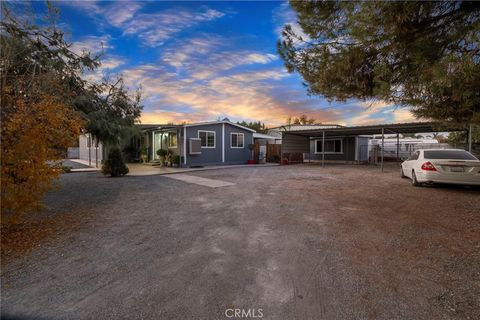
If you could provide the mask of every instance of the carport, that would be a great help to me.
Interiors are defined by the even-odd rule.
[[[384,150],[385,134],[396,134],[397,144],[396,159],[399,160],[399,135],[426,132],[462,131],[459,126],[451,125],[447,125],[443,123],[431,122],[414,122],[412,123],[384,124],[359,126],[313,129],[295,131],[293,132],[289,131],[283,132],[282,143],[282,160],[286,154],[295,161],[300,162],[301,157],[303,163],[303,153],[310,152],[310,140],[317,138],[318,148],[322,152],[317,152],[321,157],[322,166],[325,166],[325,155],[330,153],[325,152],[325,142],[337,137],[348,138],[363,136],[381,135],[382,138],[380,159],[381,170],[384,171]],[[472,151],[472,124],[467,128],[468,136],[468,151]],[[355,148],[358,149],[358,144],[355,144]],[[356,155],[359,153],[355,149]]]

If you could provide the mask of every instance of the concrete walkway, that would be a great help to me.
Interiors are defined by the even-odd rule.
[[[277,166],[280,164],[268,164],[246,165],[236,165],[214,166],[209,166],[201,168],[177,168],[167,167],[153,166],[144,164],[130,163],[128,166],[130,171],[127,176],[140,176],[161,175],[182,173],[198,171],[214,170],[221,169],[226,169],[246,167],[266,167]]]
[[[130,171],[127,176],[143,176],[160,175],[182,173],[197,171],[213,170],[220,169],[238,168],[243,167],[264,167],[277,166],[280,164],[272,163],[267,164],[245,165],[234,165],[214,166],[210,166],[199,168],[183,168],[163,167],[137,163],[129,163],[127,165]],[[76,159],[67,159],[70,161],[79,164],[84,167],[78,168],[72,168],[70,172],[92,172],[101,171],[101,163],[98,168],[95,167],[95,163],[93,160],[90,168],[88,160]]]
[[[91,172],[100,171],[101,169],[101,165],[99,162],[98,167],[99,168],[95,167],[95,161],[93,161],[91,162],[91,166],[89,166],[89,161],[80,159],[68,159],[69,162],[74,162],[84,167],[74,168],[73,169],[72,167],[71,172]]]
[[[188,183],[195,184],[205,186],[212,188],[224,187],[229,186],[235,185],[235,183],[224,181],[214,179],[204,178],[201,177],[184,174],[177,173],[177,174],[168,175],[167,177],[171,179],[179,180]]]

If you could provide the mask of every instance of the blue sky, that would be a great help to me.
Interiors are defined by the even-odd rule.
[[[211,120],[226,117],[233,121],[261,121],[271,126],[285,123],[287,117],[305,114],[318,122],[354,125],[411,121],[412,117],[408,110],[395,108],[381,101],[368,102],[356,101],[330,103],[321,97],[309,97],[299,75],[287,73],[276,51],[276,43],[283,25],[290,22],[297,28],[294,13],[286,2],[277,1],[261,2],[164,2],[65,1],[56,3],[60,9],[60,21],[67,30],[75,51],[87,50],[102,54],[102,68],[87,76],[95,81],[106,75],[113,77],[120,73],[130,88],[142,87],[145,108],[141,119],[142,123],[189,122]],[[34,11],[43,12],[44,3],[33,2]]]

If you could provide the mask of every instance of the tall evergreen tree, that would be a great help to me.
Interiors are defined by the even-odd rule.
[[[344,101],[351,98],[384,100],[402,106],[410,106],[415,116],[442,120],[479,123],[480,117],[480,2],[460,1],[413,2],[409,1],[390,2],[370,1],[291,1],[291,5],[296,12],[303,34],[294,30],[290,24],[283,28],[283,39],[278,42],[278,51],[290,72],[299,72],[303,78],[310,94],[324,96],[330,100]]]

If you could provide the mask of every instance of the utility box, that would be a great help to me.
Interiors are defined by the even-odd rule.
[[[201,139],[199,138],[190,138],[189,141],[189,153],[190,155],[201,154]]]

